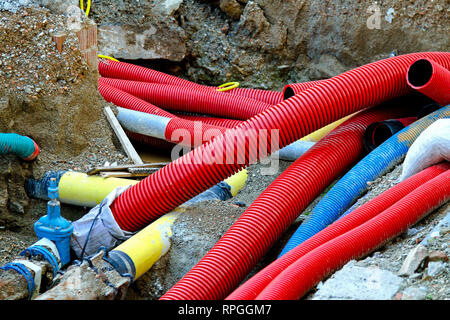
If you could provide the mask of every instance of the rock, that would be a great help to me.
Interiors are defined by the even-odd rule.
[[[398,275],[403,276],[410,276],[414,274],[416,270],[418,270],[421,265],[428,256],[428,249],[420,244],[415,247],[415,248],[411,250],[406,258],[403,263],[399,271],[398,270]]]
[[[444,218],[440,220],[440,221],[431,231],[421,242],[421,244],[425,246],[429,245],[429,243],[433,243],[433,240],[439,238],[443,236],[448,232],[444,231],[450,227],[450,212],[448,212]]]
[[[346,71],[346,67],[344,67],[340,61],[335,57],[328,54],[324,54],[320,56],[318,63],[311,64],[311,68],[309,77],[312,79],[326,79],[340,74]]]
[[[99,45],[103,54],[123,59],[164,59],[172,61],[180,61],[185,58],[186,53],[185,38],[183,30],[171,24],[162,23],[160,24],[151,24],[135,26],[127,25],[103,25],[98,28]],[[170,37],[166,37],[165,34],[170,34]]]
[[[438,275],[445,269],[446,263],[445,263],[441,261],[431,261],[433,262],[429,262],[428,266],[427,275],[431,277],[434,277]]]
[[[159,12],[165,15],[171,15],[176,11],[178,10],[183,1],[184,0],[163,0],[165,1],[161,1],[156,8],[158,8],[154,11]]]
[[[313,300],[385,300],[392,299],[399,289],[404,280],[389,271],[374,267],[363,267],[357,266],[355,261],[351,261],[344,266],[341,270],[336,272],[332,277],[325,281],[323,285],[312,297]]]
[[[220,0],[220,4],[219,5],[221,10],[231,17],[236,20],[240,20],[239,19],[243,12],[243,9],[241,5],[235,0]]]
[[[429,261],[448,261],[448,257],[445,252],[441,251],[432,251],[429,255]]]
[[[416,228],[412,227],[413,228],[409,228],[406,233],[407,236],[410,237],[415,235],[420,231]]]
[[[405,289],[402,293],[401,301],[402,300],[425,300],[428,292],[428,288],[422,286],[420,287],[409,287]]]

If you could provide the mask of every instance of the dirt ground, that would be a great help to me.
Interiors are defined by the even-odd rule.
[[[125,163],[129,161],[122,149],[103,113],[104,106],[116,107],[105,102],[97,90],[98,73],[90,68],[80,53],[78,39],[72,31],[66,29],[65,17],[52,14],[47,9],[24,9],[13,13],[1,10],[0,27],[0,114],[0,132],[13,132],[31,137],[40,146],[40,154],[36,161],[27,163],[12,155],[0,156],[0,230],[10,230],[23,233],[25,236],[33,233],[31,227],[33,222],[46,212],[45,203],[27,198],[23,186],[29,177],[39,178],[48,170],[71,170],[84,172],[93,166],[102,165],[106,162]],[[62,52],[58,51],[52,39],[53,35],[67,33]],[[72,218],[84,214],[87,209],[67,208],[68,214]]]

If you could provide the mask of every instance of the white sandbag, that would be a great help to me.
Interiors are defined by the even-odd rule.
[[[84,257],[91,255],[96,253],[100,247],[106,247],[107,249],[111,249],[115,247],[121,242],[131,237],[134,233],[122,230],[116,222],[112,212],[109,207],[118,196],[131,186],[123,186],[115,189],[98,205],[90,210],[88,213],[73,223],[73,232],[70,240],[71,246],[79,259],[85,245]]]
[[[400,181],[404,180],[428,167],[443,161],[450,161],[450,119],[440,119],[435,122],[426,129],[420,135],[412,145],[409,150],[404,161]]]

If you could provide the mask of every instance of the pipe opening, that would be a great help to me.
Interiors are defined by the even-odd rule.
[[[284,91],[283,96],[284,100],[285,100],[294,96],[295,94],[294,90],[290,87],[286,87]]]
[[[371,152],[392,136],[399,131],[405,127],[400,121],[394,119],[392,120],[387,120],[380,122],[373,123],[368,126],[364,134],[363,141],[364,147],[367,153]]]
[[[381,124],[377,126],[374,130],[373,135],[373,142],[375,146],[378,146],[388,139],[393,135],[393,132],[389,126],[385,124],[381,123]]]
[[[420,59],[413,63],[410,67],[408,71],[408,81],[410,85],[417,88],[423,86],[430,80],[433,73],[433,66],[428,60],[424,59]]]

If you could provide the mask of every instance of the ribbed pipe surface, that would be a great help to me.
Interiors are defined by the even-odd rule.
[[[304,255],[325,243],[351,230],[371,219],[394,204],[401,199],[417,188],[450,168],[450,163],[433,166],[427,169],[387,190],[375,198],[356,209],[350,214],[335,222],[323,230],[313,236],[278,259],[274,261],[244,283],[225,299],[227,300],[253,300],[261,293],[264,288],[284,270]]]
[[[279,176],[252,204],[209,252],[193,269],[161,298],[166,299],[220,299],[225,297],[245,276],[276,240],[305,208],[344,170],[357,160],[363,148],[362,143],[362,137],[366,128],[370,123],[396,116],[403,115],[409,111],[407,107],[392,108],[389,102],[384,105],[361,112],[339,126],[318,142]]]
[[[241,97],[212,90],[197,90],[196,88],[134,81],[104,78],[99,78],[99,84],[105,84],[114,87],[166,110],[187,112],[204,114],[233,119],[244,120],[264,111],[272,105],[248,98]]]
[[[217,87],[204,86],[184,79],[147,68],[127,63],[101,59],[98,64],[99,72],[102,77],[146,82],[173,85],[184,87],[194,88],[198,90],[217,90]],[[236,88],[223,93],[237,96],[249,98],[270,104],[277,104],[283,100],[281,92],[267,90],[243,88]]]
[[[400,131],[390,138],[369,154],[350,170],[332,187],[312,210],[307,220],[302,223],[289,240],[280,254],[280,257],[335,221],[339,216],[347,210],[350,206],[367,188],[367,182],[372,181],[388,171],[391,168],[406,154],[409,148],[422,131],[424,130],[436,120],[440,118],[445,118],[450,116],[450,107],[445,107],[417,121]]]
[[[363,224],[319,246],[301,257],[283,271],[257,296],[256,300],[295,300],[300,298],[322,279],[333,271],[340,268],[351,260],[363,257],[380,247],[388,241],[402,233],[429,213],[450,199],[450,169],[422,185],[394,204]]]
[[[327,80],[317,80],[313,81],[300,83],[289,84],[284,87],[283,92],[283,99],[287,99],[308,89],[312,87],[313,87],[321,82]]]
[[[422,93],[437,102],[442,106],[446,105],[450,103],[450,71],[432,59],[423,58],[412,63],[408,70],[407,77],[408,84],[414,89]]]
[[[236,172],[258,158],[259,154],[250,150],[248,140],[257,140],[260,130],[279,129],[279,146],[272,148],[270,142],[267,149],[269,154],[328,124],[363,108],[377,104],[409,92],[405,77],[407,68],[412,61],[422,57],[429,57],[446,67],[450,67],[450,53],[421,53],[398,56],[378,61],[347,72],[323,82],[259,114],[233,129],[229,129],[222,135],[199,147],[143,180],[120,195],[110,207],[121,229],[129,231],[138,230],[155,219]],[[238,151],[245,153],[245,159],[227,164],[227,154],[237,155]],[[240,148],[234,148],[237,144]]]

